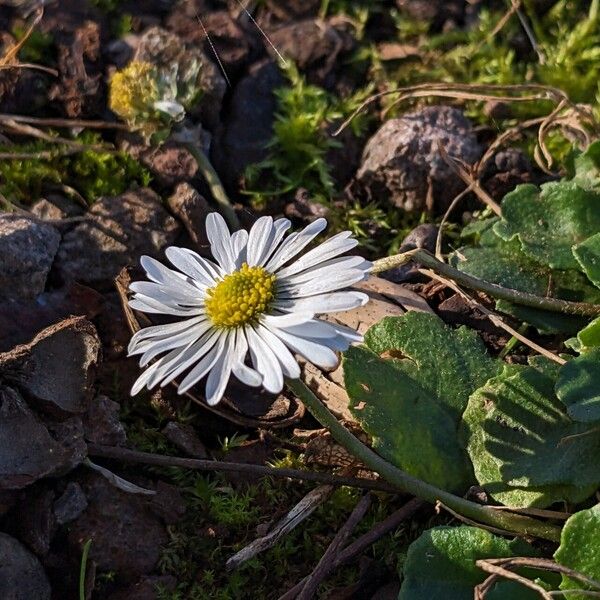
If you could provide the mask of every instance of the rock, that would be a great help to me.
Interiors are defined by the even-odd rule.
[[[438,231],[438,227],[434,224],[426,223],[417,226],[404,238],[398,251],[400,253],[409,251],[418,248],[423,248],[434,254]],[[418,266],[413,263],[409,263],[386,271],[380,274],[381,277],[395,283],[401,283],[420,275],[418,272]]]
[[[84,215],[84,208],[73,200],[67,197],[50,193],[47,197],[39,200],[31,206],[31,213],[43,220],[53,220],[79,216]]]
[[[354,45],[354,38],[343,29],[336,27],[321,19],[316,18],[292,22],[269,32],[269,36],[272,43],[283,56],[296,64],[299,70],[306,73],[309,81],[330,87],[333,81],[327,80],[335,68],[341,54],[350,51]],[[268,50],[274,54],[273,48],[269,45]]]
[[[197,250],[206,252],[209,246],[209,242],[206,234],[205,221],[208,214],[213,211],[205,199],[193,186],[188,183],[180,183],[175,189],[173,193],[167,200],[168,205],[174,215],[180,219]]]
[[[362,163],[356,175],[357,182],[369,199],[387,199],[390,203],[407,211],[422,211],[426,209],[428,189],[431,183],[435,212],[443,213],[453,199],[465,186],[439,153],[438,144],[442,145],[450,156],[470,164],[478,160],[482,152],[470,123],[458,109],[446,106],[432,106],[407,114],[400,118],[391,119],[384,123],[368,142],[363,153]]]
[[[49,99],[60,102],[67,117],[74,118],[94,115],[102,113],[105,96],[103,82],[103,67],[101,59],[101,43],[102,27],[99,21],[91,20],[88,16],[71,28],[67,27],[61,28],[53,34],[57,49],[57,60],[59,75],[59,81],[52,86],[48,94]],[[64,11],[68,9],[65,2],[61,2]]]
[[[252,65],[248,73],[235,87],[224,121],[226,125],[215,140],[212,157],[215,166],[229,190],[237,191],[242,183],[243,175],[247,166],[262,161],[267,155],[266,144],[272,138],[274,116],[276,108],[276,99],[273,91],[284,84],[284,80],[275,61],[265,61]]]
[[[446,29],[452,25],[461,24],[463,23],[468,2],[464,0],[396,0],[396,4],[402,11],[418,21],[425,21],[430,22],[433,29],[438,30]]]
[[[28,343],[39,331],[72,315],[84,316],[89,319],[96,317],[101,312],[104,300],[102,296],[92,289],[78,284],[73,283],[60,289],[42,293],[37,298],[24,301],[11,300],[0,303],[0,352],[5,352],[20,344]]]
[[[116,197],[102,197],[91,207],[88,213],[89,219],[81,223],[65,235],[57,255],[56,268],[64,280],[76,280],[98,286],[111,285],[114,278],[125,265],[137,263],[141,255],[159,256],[162,250],[173,242],[178,232],[179,226],[163,207],[157,194],[147,187],[126,192]]]
[[[86,439],[90,442],[103,445],[120,446],[126,444],[126,432],[124,426],[119,420],[120,405],[104,395],[99,395],[89,404],[89,408],[83,417],[84,434]]]
[[[61,424],[48,422],[48,427],[34,414],[17,391],[7,386],[0,386],[0,489],[21,489],[43,477],[64,474],[82,461],[85,456],[86,448],[81,436],[77,429],[77,420],[71,420]]]
[[[200,67],[196,81],[187,83],[196,86],[199,92],[197,101],[194,105],[186,107],[191,115],[199,117],[202,123],[209,129],[214,129],[218,124],[223,98],[227,90],[227,84],[218,67],[196,46],[187,46],[181,42],[183,38],[160,27],[151,27],[140,36],[135,53],[134,59],[153,63],[158,66],[171,70],[174,64],[178,65],[178,72],[183,73],[188,71],[191,65],[200,63]],[[198,27],[198,22],[195,16],[188,22],[197,32],[202,32],[202,27]]]
[[[321,4],[321,0],[266,0],[267,8],[278,18],[284,21],[295,20],[299,18],[304,18],[317,15]]]
[[[16,214],[2,213],[0,217],[0,300],[14,299],[19,300],[34,298],[44,291],[47,277],[60,242],[60,234],[55,228],[38,220]]]
[[[494,199],[501,201],[504,196],[511,191],[518,185],[524,183],[541,183],[540,178],[536,176],[532,165],[528,158],[520,149],[512,148],[508,148],[495,154],[492,160],[487,163],[482,178],[483,186]]]
[[[136,583],[109,596],[108,600],[159,600],[158,588],[173,592],[175,591],[177,585],[177,581],[175,577],[168,575],[152,576],[143,577]],[[161,593],[160,597],[164,597]]]
[[[184,515],[186,511],[186,506],[182,496],[177,487],[158,480],[156,487],[156,494],[151,496],[150,505],[152,511],[161,518],[163,522],[169,525],[177,523]]]
[[[0,532],[0,597],[4,600],[50,600],[51,594],[50,585],[42,566],[36,557],[27,550],[20,542],[8,535]]]
[[[163,429],[161,433],[174,445],[180,450],[190,457],[200,459],[206,459],[208,455],[205,447],[198,437],[192,425],[170,421]]]
[[[126,152],[150,170],[155,180],[161,187],[170,188],[176,184],[194,179],[198,173],[198,166],[192,154],[182,145],[172,141],[168,141],[158,147],[150,147],[143,140],[140,135],[133,133],[125,133],[119,137],[118,144],[119,150]]]
[[[44,556],[48,553],[52,539],[57,529],[57,524],[53,510],[53,504],[55,497],[54,491],[43,485],[27,493],[26,499],[19,504],[14,516],[17,537],[24,543],[38,556]]]
[[[42,410],[53,416],[61,418],[84,413],[87,409],[90,400],[101,347],[95,328],[92,323],[81,317],[72,317],[45,329],[28,344],[18,346],[11,351],[0,355],[0,375],[13,384]]]
[[[259,47],[255,36],[256,28],[245,30],[239,20],[235,20],[226,10],[219,10],[206,13],[201,16],[203,26],[199,27],[198,22],[191,10],[187,1],[176,6],[167,21],[168,28],[176,33],[187,43],[202,46],[205,53],[209,56],[217,55],[229,77],[234,77],[257,55]]]
[[[72,521],[79,517],[88,506],[87,499],[79,483],[70,480],[67,484],[63,492],[55,501],[53,505],[53,512],[57,525],[63,525]]]
[[[161,546],[168,542],[168,536],[164,525],[152,511],[147,497],[123,492],[113,486],[101,475],[89,474],[82,478],[82,486],[87,496],[89,503],[88,507],[77,520],[71,523],[68,538],[73,551],[79,555],[88,539],[93,539],[90,551],[90,560],[95,561],[98,571],[111,571],[122,581],[136,581],[140,576],[150,573],[155,567],[160,556]]]
[[[319,218],[327,216],[329,212],[328,208],[319,202],[312,200],[308,191],[304,188],[300,188],[295,192],[294,200],[285,206],[285,216],[303,223],[307,224]]]

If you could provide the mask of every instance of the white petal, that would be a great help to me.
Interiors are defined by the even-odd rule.
[[[220,332],[215,329],[207,332],[197,341],[183,351],[176,361],[172,362],[169,367],[164,369],[161,385],[163,387],[171,382],[188,368],[197,363],[214,347],[218,340]]]
[[[227,331],[220,331],[216,343],[208,352],[192,369],[181,382],[178,388],[178,394],[182,394],[189,390],[194,385],[207,374],[209,370],[213,367],[219,358],[223,349],[227,335]]]
[[[184,346],[188,346],[198,340],[212,325],[208,320],[199,325],[193,327],[176,335],[169,336],[161,340],[148,341],[137,350],[144,352],[139,363],[141,368],[146,366],[150,361],[163,352]]]
[[[280,271],[277,276],[282,290],[291,284],[301,283],[309,281],[313,279],[328,279],[333,276],[340,275],[344,271],[355,269],[366,271],[373,264],[358,256],[347,256],[330,260],[310,268],[291,276],[282,276]]]
[[[262,265],[262,259],[270,248],[270,243],[274,234],[273,221],[272,217],[268,216],[263,216],[257,220],[250,230],[247,247],[247,261],[249,266]]]
[[[283,327],[278,328],[288,333],[301,337],[314,339],[315,338],[332,338],[338,335],[335,328],[330,324],[326,322],[318,320],[312,320],[302,324]]]
[[[317,314],[340,312],[349,310],[363,306],[368,302],[370,296],[361,292],[350,291],[346,292],[336,292],[298,299],[286,299],[278,300],[272,304],[272,308],[284,311],[297,312],[303,312],[309,310]]]
[[[278,299],[297,298],[319,295],[328,292],[345,288],[364,279],[366,276],[365,272],[357,269],[353,269],[342,272],[340,275],[327,280],[319,279],[300,284],[292,285],[287,289],[281,291],[278,295]]]
[[[130,356],[139,343],[147,339],[158,338],[168,335],[173,335],[188,328],[189,326],[197,324],[204,320],[204,317],[197,317],[185,320],[177,321],[173,323],[151,326],[142,329],[136,332],[132,337],[127,348]]]
[[[145,296],[159,301],[167,305],[175,307],[179,305],[190,306],[200,306],[204,304],[204,291],[199,288],[190,288],[190,291],[180,288],[173,288],[167,285],[146,281],[137,281],[130,284],[129,289],[138,296]]]
[[[321,232],[326,228],[327,224],[326,219],[320,218],[312,222],[299,232],[291,234],[281,245],[265,266],[268,271],[275,272],[288,261],[295,256]]]
[[[294,379],[300,377],[300,366],[294,357],[282,341],[278,338],[270,331],[266,327],[259,325],[256,329],[256,333],[262,338],[266,345],[270,348],[280,364],[284,376]]]
[[[269,329],[278,337],[293,351],[299,354],[311,363],[324,368],[332,368],[338,365],[338,359],[335,353],[328,347],[310,340],[305,339],[301,337],[293,335],[279,329]]]
[[[293,325],[298,325],[309,321],[314,317],[314,313],[298,311],[290,314],[272,315],[265,314],[261,316],[260,320],[266,325],[278,327],[285,327]]]
[[[257,334],[250,325],[245,328],[250,353],[255,369],[262,375],[263,379],[262,385],[268,391],[272,393],[279,393],[283,387],[283,374],[279,362],[269,347]]]
[[[331,259],[357,246],[358,242],[356,239],[350,238],[351,232],[341,232],[308,252],[291,265],[278,273],[279,277],[287,277],[308,268]]]
[[[216,278],[224,274],[217,265],[203,258],[193,251],[185,248],[169,247],[165,253],[169,261],[177,268],[195,281],[208,287],[214,286]]]
[[[164,369],[169,367],[172,363],[177,361],[178,358],[186,348],[178,348],[170,352],[155,362],[143,372],[134,384],[131,390],[131,395],[136,395],[144,386],[151,390],[157,383],[161,381]]]
[[[195,293],[196,289],[193,280],[188,278],[184,275],[167,267],[158,261],[148,256],[142,256],[140,262],[150,280],[157,283],[173,289],[179,289],[191,295]]]
[[[246,248],[248,241],[249,236],[247,230],[241,229],[231,234],[231,242],[234,253],[236,266],[239,269],[245,261],[246,263],[246,254],[247,256]]]
[[[211,251],[218,264],[224,269],[226,273],[232,273],[235,269],[235,256],[231,240],[231,236],[224,219],[219,213],[213,212],[208,215],[206,219],[206,228],[207,236],[211,245]]]
[[[135,310],[152,314],[161,314],[177,316],[189,317],[201,314],[205,311],[203,307],[184,307],[168,305],[143,295],[138,295],[128,301],[129,306]]]
[[[235,357],[234,364],[232,368],[233,374],[243,383],[252,387],[257,387],[261,385],[262,381],[262,376],[256,371],[245,364],[245,359],[248,352],[248,345],[245,334],[243,329],[239,328],[237,332],[235,350],[234,349]]]
[[[227,333],[224,346],[216,362],[209,373],[206,384],[205,395],[207,403],[212,406],[217,404],[221,400],[230,377],[234,360],[235,331],[231,331]]]

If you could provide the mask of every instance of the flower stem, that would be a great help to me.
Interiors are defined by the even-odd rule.
[[[549,297],[543,297],[505,287],[476,278],[461,271],[439,260],[425,249],[416,249],[404,253],[382,258],[374,261],[371,273],[379,273],[403,265],[411,261],[421,264],[446,277],[468,288],[486,293],[493,297],[511,302],[544,310],[569,314],[594,317],[600,315],[600,304],[592,304],[581,302],[572,302]]]
[[[556,542],[560,541],[560,528],[555,525],[520,515],[497,510],[491,507],[477,504],[438,488],[408,474],[388,462],[364,444],[343,426],[301,379],[289,379],[285,381],[288,387],[305,405],[311,413],[323,426],[329,430],[333,438],[367,467],[377,473],[400,490],[411,494],[433,504],[442,503],[453,511],[466,518],[492,527],[499,528],[518,535],[536,537]]]
[[[236,214],[219,177],[203,150],[196,143],[186,143],[186,147],[196,160],[199,170],[208,184],[214,199],[218,205],[220,211],[226,220],[231,229],[236,230],[240,229],[240,224]]]

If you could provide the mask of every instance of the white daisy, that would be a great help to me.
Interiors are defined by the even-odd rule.
[[[358,256],[339,256],[358,245],[349,232],[339,233],[290,263],[327,225],[325,219],[318,219],[300,231],[283,238],[291,224],[289,220],[261,216],[249,232],[241,230],[231,234],[219,213],[210,213],[206,221],[206,228],[215,262],[201,257],[189,248],[168,247],[166,257],[177,270],[170,269],[150,257],[142,256],[141,263],[150,281],[132,282],[130,307],[143,312],[183,317],[177,322],[149,327],[134,334],[129,345],[129,356],[141,354],[140,366],[145,367],[158,356],[163,355],[147,368],[134,384],[131,392],[133,396],[145,387],[164,386],[189,369],[177,388],[183,394],[207,374],[206,399],[213,406],[221,399],[231,374],[247,385],[262,386],[272,394],[282,391],[284,378],[300,378],[300,369],[294,353],[323,368],[334,368],[339,361],[335,351],[344,351],[351,343],[363,340],[354,330],[317,319],[315,315],[349,310],[365,304],[369,296],[358,291],[338,291],[366,278],[371,263]]]

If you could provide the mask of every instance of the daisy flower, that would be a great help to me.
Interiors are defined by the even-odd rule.
[[[165,254],[176,271],[145,255],[140,259],[149,281],[133,282],[129,289],[134,293],[128,304],[136,310],[182,318],[176,322],[148,327],[134,334],[129,345],[129,355],[141,355],[140,366],[147,367],[130,391],[134,396],[144,387],[164,386],[188,370],[177,390],[182,394],[207,375],[205,395],[208,403],[213,406],[221,399],[231,375],[250,386],[263,386],[268,392],[277,393],[282,390],[284,378],[300,378],[300,369],[295,354],[320,367],[333,369],[338,363],[337,351],[345,351],[351,343],[362,341],[362,336],[352,329],[315,318],[316,314],[344,311],[364,305],[369,300],[365,293],[343,289],[366,278],[371,263],[358,256],[340,256],[358,244],[349,231],[340,233],[299,257],[299,255],[327,225],[326,219],[319,219],[297,232],[284,237],[291,224],[289,220],[261,216],[248,233],[244,229],[231,234],[219,213],[210,213],[206,221],[206,230],[215,262],[201,257],[189,248],[169,247]]]

